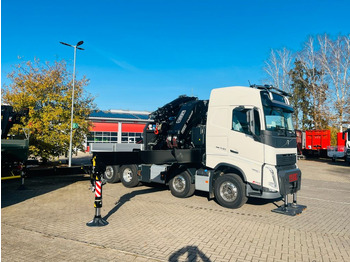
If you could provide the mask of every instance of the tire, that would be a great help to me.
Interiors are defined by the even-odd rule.
[[[195,191],[195,185],[191,183],[191,177],[188,171],[183,171],[183,172],[174,176],[169,182],[169,187],[172,195],[179,198],[185,198],[189,197],[193,195]]]
[[[106,166],[106,170],[104,174],[104,177],[108,183],[113,183],[120,182],[120,176],[118,170],[119,172],[119,166],[114,165],[112,166]]]
[[[218,203],[224,207],[234,209],[239,208],[247,202],[247,199],[245,185],[242,180],[238,175],[234,174],[225,174],[217,179],[215,182],[215,197]]]
[[[120,179],[122,183],[125,187],[130,188],[137,186],[139,182],[137,174],[137,167],[134,165],[124,165],[119,169],[119,173]]]

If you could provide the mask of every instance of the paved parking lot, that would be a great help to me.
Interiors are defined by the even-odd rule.
[[[94,194],[88,190],[90,182],[88,177],[81,175],[30,178],[26,180],[27,190],[17,190],[19,181],[2,181],[1,238],[1,261],[237,261],[350,261],[350,167],[340,162],[300,160],[299,165],[303,173],[302,189],[299,195],[299,203],[309,206],[300,216],[290,217],[271,212],[275,205],[283,202],[250,201],[240,209],[232,210],[223,208],[214,201],[208,201],[204,193],[197,192],[192,198],[180,199],[173,197],[167,189],[161,186],[141,186],[131,189],[123,187],[120,183],[103,186],[103,203],[102,214],[109,223],[106,227],[92,228],[85,226],[94,216]]]

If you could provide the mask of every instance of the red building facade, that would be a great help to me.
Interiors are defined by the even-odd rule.
[[[88,148],[91,143],[136,143],[141,140],[144,127],[149,122],[148,117],[151,112],[139,111],[115,110],[111,110],[109,111],[95,111],[89,116],[89,120],[92,121],[92,127],[89,135],[87,138],[87,144]]]

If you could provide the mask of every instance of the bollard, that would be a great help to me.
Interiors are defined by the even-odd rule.
[[[21,183],[18,189],[19,190],[25,190],[27,189],[24,184],[25,181],[24,181],[27,174],[26,171],[27,173],[27,168],[25,164],[25,166],[21,165],[19,166],[21,181]]]
[[[21,172],[21,184],[18,189],[21,190],[25,190],[26,188],[24,184],[24,180],[26,175],[26,171],[25,173],[26,169],[24,168],[22,168],[20,172]]]
[[[108,225],[108,222],[101,217],[102,199],[102,175],[100,171],[96,167],[96,155],[93,159],[93,168],[94,184],[93,189],[95,192],[95,203],[94,201],[95,214],[94,218],[90,222],[86,223],[87,226],[92,227],[99,227]]]

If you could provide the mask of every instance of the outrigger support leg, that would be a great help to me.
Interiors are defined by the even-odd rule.
[[[297,204],[297,194],[295,191],[293,194],[293,203],[288,203],[288,195],[287,193],[284,197],[284,204],[275,209],[272,210],[272,212],[276,212],[277,213],[286,215],[293,216],[301,214],[307,207],[307,206]]]
[[[98,170],[96,168],[96,157],[94,157],[93,160],[93,168],[92,175],[94,178],[94,184],[92,190],[95,191],[95,200],[94,204],[95,210],[95,214],[94,218],[90,222],[86,223],[87,226],[92,227],[99,227],[108,225],[109,223],[101,217],[102,199],[102,184],[103,186],[102,179],[102,173]]]

